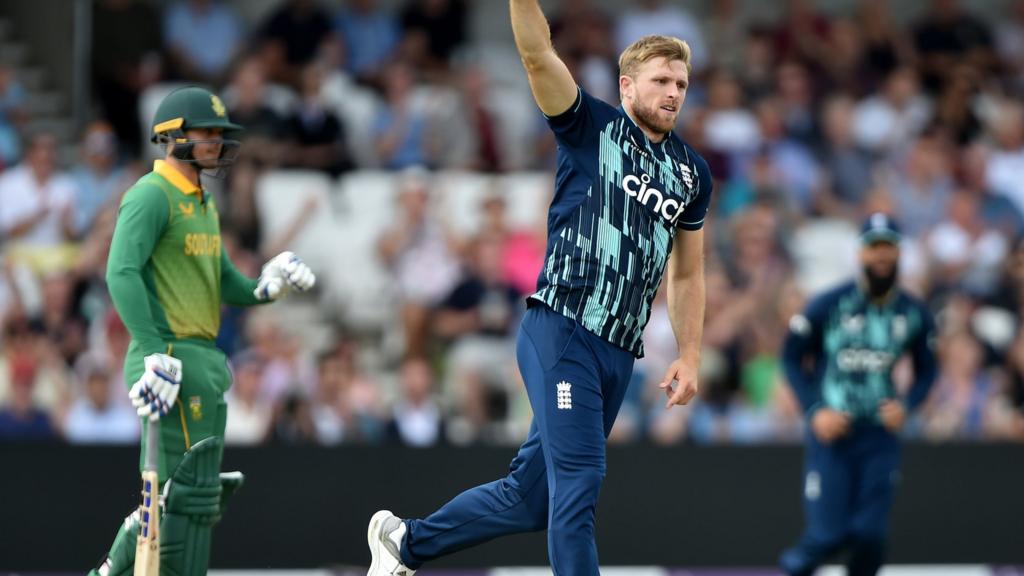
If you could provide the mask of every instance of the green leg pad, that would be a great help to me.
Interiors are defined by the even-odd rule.
[[[223,442],[218,437],[210,437],[196,444],[184,457],[165,490],[161,523],[161,576],[203,575],[207,573],[211,540],[211,527],[221,519],[229,498],[245,482],[242,472],[219,473]],[[133,512],[122,524],[105,561],[101,567],[90,571],[88,576],[129,576],[133,573],[138,529],[137,512]]]
[[[161,527],[161,576],[204,576],[207,572],[210,551],[212,526],[220,516],[222,490],[219,470],[222,452],[222,440],[215,436],[200,441],[187,452],[172,476],[166,492],[165,511]]]

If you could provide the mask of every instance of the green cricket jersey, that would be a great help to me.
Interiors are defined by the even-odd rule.
[[[253,294],[257,282],[237,272],[222,246],[218,211],[213,199],[170,165],[157,159],[153,171],[144,176],[126,192],[121,202],[107,266],[108,287],[115,306],[142,355],[167,352],[168,343],[185,339],[214,340],[219,332],[221,303],[242,306],[260,303]]]

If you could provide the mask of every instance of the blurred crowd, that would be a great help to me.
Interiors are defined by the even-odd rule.
[[[457,231],[433,205],[437,170],[485,172],[553,171],[555,143],[531,101],[510,42],[497,47],[472,32],[474,4],[465,0],[345,1],[282,0],[255,25],[240,17],[237,3],[214,0],[140,1],[100,0],[94,3],[91,74],[95,117],[81,133],[74,165],[64,166],[55,135],[31,130],[26,91],[13,67],[0,70],[0,441],[59,439],[77,443],[137,442],[140,427],[128,402],[120,365],[129,339],[103,285],[106,256],[120,196],[148,168],[153,152],[145,142],[153,99],[179,83],[204,83],[222,93],[232,121],[245,126],[241,159],[225,181],[212,183],[221,209],[224,245],[241,270],[255,277],[261,262],[294,239],[317,206],[312,203],[284,234],[264,234],[255,190],[265,173],[286,169],[317,170],[336,178],[370,169],[400,173],[394,222],[370,243],[396,289],[391,331],[372,337],[332,320],[327,338],[311,345],[294,314],[225,309],[219,343],[229,356],[235,379],[229,398],[227,441],[232,444],[394,442],[412,445],[514,443],[524,437],[531,416],[514,362],[514,335],[543,260],[546,221],[540,212],[532,225],[513,225],[501,194],[483,194],[474,234]],[[809,0],[788,0],[780,18],[759,21],[734,0],[717,0],[698,12],[660,0],[623,1],[613,14],[587,0],[564,0],[549,14],[555,46],[586,91],[617,103],[617,54],[640,35],[658,33],[683,37],[694,50],[690,88],[678,130],[709,161],[716,185],[707,227],[707,304],[700,398],[688,408],[665,411],[657,387],[677,348],[661,293],[646,331],[646,349],[611,437],[612,442],[698,443],[799,441],[802,414],[779,371],[779,349],[790,319],[814,293],[856,273],[857,222],[871,211],[896,215],[906,232],[900,268],[903,285],[926,301],[939,318],[941,374],[929,399],[908,425],[907,435],[928,441],[1024,439],[1024,105],[1024,1],[1015,1],[995,18],[973,14],[965,1],[930,0],[917,13],[897,20],[884,0],[865,0],[825,13]]]

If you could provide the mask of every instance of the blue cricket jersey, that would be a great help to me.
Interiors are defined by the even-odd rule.
[[[848,282],[813,299],[803,313],[792,318],[783,351],[783,364],[786,376],[805,409],[809,411],[821,406],[849,413],[856,421],[877,423],[878,405],[884,400],[898,397],[892,380],[893,365],[905,354],[909,354],[913,364],[914,381],[904,401],[909,412],[922,403],[937,375],[937,363],[934,352],[935,330],[934,319],[923,303],[899,289],[882,302],[872,302],[857,282]]]
[[[558,143],[555,192],[548,216],[548,239],[545,263],[532,298],[575,320],[589,331],[639,357],[643,356],[642,332],[649,319],[652,302],[660,284],[677,230],[699,230],[703,225],[713,188],[708,163],[672,132],[661,143],[653,144],[621,108],[616,108],[580,90],[575,102],[565,113],[547,119]]]

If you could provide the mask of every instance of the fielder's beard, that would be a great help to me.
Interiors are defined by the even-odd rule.
[[[658,134],[666,134],[671,131],[674,126],[674,117],[672,122],[663,122],[658,116],[659,108],[646,107],[638,98],[634,97],[631,102],[632,111],[638,125],[645,127]]]
[[[868,293],[873,298],[880,298],[886,295],[895,286],[898,275],[898,264],[894,263],[887,273],[881,273],[877,271],[870,265],[864,265],[863,271]]]

